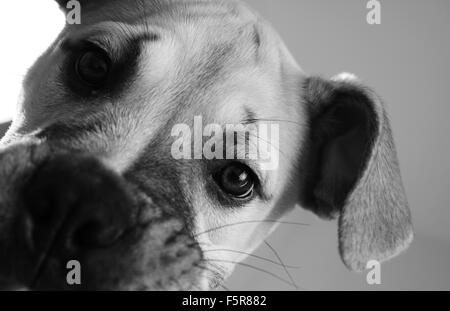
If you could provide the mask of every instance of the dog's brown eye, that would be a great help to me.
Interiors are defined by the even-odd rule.
[[[76,63],[76,72],[79,78],[86,84],[92,87],[101,87],[107,80],[110,69],[110,60],[107,55],[103,51],[97,50],[90,50],[92,51],[87,51],[80,55]]]
[[[252,196],[254,189],[255,185],[255,181],[253,173],[248,167],[242,164],[232,164],[224,168],[216,177],[216,181],[222,189],[223,191],[232,196],[239,199],[246,199]]]

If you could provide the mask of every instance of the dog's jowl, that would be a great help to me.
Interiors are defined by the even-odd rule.
[[[344,264],[351,270],[362,271],[370,260],[384,261],[404,250],[412,240],[411,218],[401,179],[394,143],[384,105],[376,94],[348,73],[329,80],[307,75],[298,65],[274,30],[250,9],[238,1],[148,0],[81,0],[81,24],[67,24],[56,40],[31,68],[23,82],[23,93],[16,116],[1,142],[0,157],[0,285],[6,289],[203,290],[218,287],[232,273],[234,266],[256,249],[275,228],[282,217],[298,205],[326,219],[337,217],[339,226],[339,251]],[[225,154],[232,147],[244,154],[221,157],[173,157],[173,131],[180,123],[194,133],[199,116],[205,126],[212,123],[208,143],[212,154]],[[267,169],[267,158],[245,156],[248,142],[252,147],[275,146],[276,164]],[[80,263],[81,281],[75,286],[67,285],[67,263],[73,259]],[[276,128],[276,135],[264,135],[254,130],[263,126]],[[225,131],[229,124],[238,126],[246,134]],[[67,10],[66,1],[59,0],[61,10]]]

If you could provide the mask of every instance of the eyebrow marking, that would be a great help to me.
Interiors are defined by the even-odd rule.
[[[96,32],[73,38],[67,38],[62,41],[60,45],[61,49],[66,51],[79,50],[86,48],[90,45],[94,45],[108,52],[112,58],[116,60],[120,59],[122,55],[130,51],[139,51],[143,43],[148,42],[157,42],[161,37],[156,33],[152,32],[148,32],[131,35],[124,34],[123,32],[116,32],[96,31]]]
[[[66,54],[64,61],[64,69],[61,75],[63,83],[67,86],[70,91],[70,95],[79,101],[79,98],[95,98],[101,95],[107,95],[111,98],[115,98],[119,94],[127,87],[133,83],[139,68],[138,64],[144,47],[144,42],[153,42],[160,39],[160,35],[151,29],[147,28],[136,28],[129,25],[124,25],[110,23],[103,25],[98,25],[92,29],[76,34],[71,37],[63,38],[59,45],[61,50]],[[74,65],[80,55],[85,52],[97,48],[102,50],[107,54],[111,61],[111,70],[108,81],[102,89],[96,92],[78,82],[76,78],[75,67]]]

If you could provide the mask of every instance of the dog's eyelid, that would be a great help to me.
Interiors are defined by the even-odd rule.
[[[265,173],[261,170],[257,161],[255,161],[249,160],[242,163],[248,166],[256,177],[257,179],[257,190],[256,190],[262,200],[267,201],[271,200],[271,196],[267,190],[266,186],[267,184],[267,177]]]
[[[75,52],[85,50],[91,48],[101,50],[107,54],[110,59],[114,61],[118,58],[118,52],[113,48],[111,43],[107,40],[103,40],[99,38],[93,38],[85,38],[78,40],[70,39],[66,39],[61,42],[60,47],[63,50],[71,52]]]
[[[259,181],[262,181],[263,179],[262,173],[259,168],[257,163],[253,161],[246,161],[244,164],[248,166],[254,173],[257,177]]]
[[[109,41],[110,40],[103,40],[100,38],[88,38],[83,40],[88,44],[90,44],[102,49],[108,52],[113,50],[112,45]]]

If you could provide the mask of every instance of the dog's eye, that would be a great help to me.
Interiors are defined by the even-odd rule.
[[[75,65],[75,69],[78,76],[80,80],[89,86],[94,88],[98,88],[104,85],[108,77],[110,69],[111,63],[109,58],[106,53],[100,50],[89,50],[82,53],[78,58]]]
[[[223,191],[232,196],[238,199],[246,199],[252,196],[254,191],[255,184],[255,180],[254,175],[250,168],[240,163],[234,163],[227,166],[220,171],[215,177],[216,181]]]

